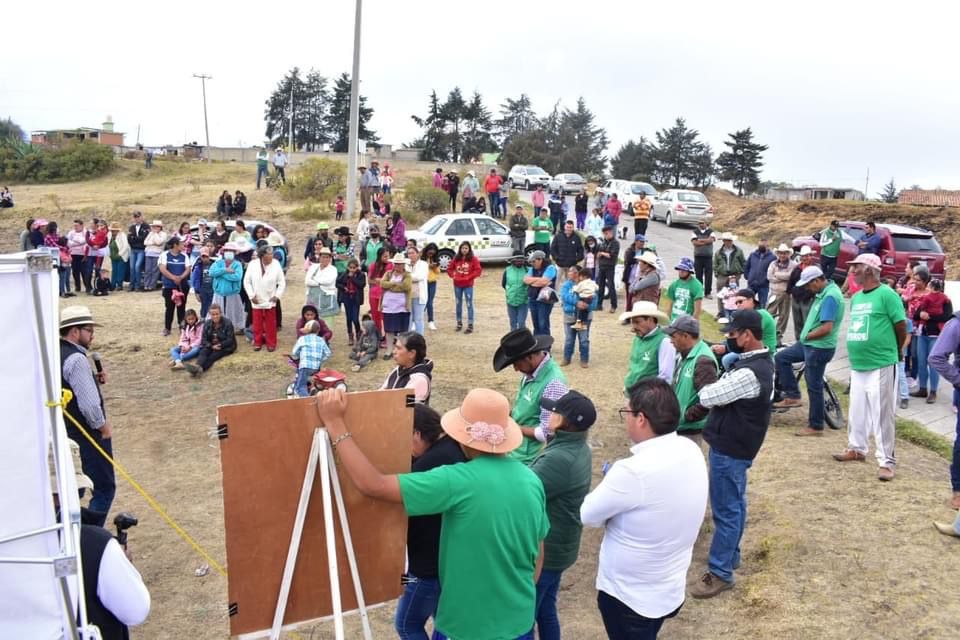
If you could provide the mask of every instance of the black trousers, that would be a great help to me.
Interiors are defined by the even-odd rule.
[[[645,235],[647,230],[648,223],[648,219],[644,218],[634,218],[634,227],[635,235]]]
[[[457,192],[449,192],[449,198],[450,202],[451,212],[455,212],[456,208]]]
[[[208,370],[216,361],[233,353],[233,350],[214,350],[211,348],[201,348],[198,358],[197,364],[204,371]]]
[[[172,328],[172,324],[174,312],[176,312],[178,327],[183,327],[187,301],[185,297],[184,303],[179,306],[175,305],[172,298],[172,295],[175,289],[166,287],[162,289],[162,295],[165,303],[164,326],[169,332]],[[179,287],[186,297],[189,293],[190,287],[188,281],[184,280]]]
[[[81,281],[86,292],[89,293],[92,291],[91,280],[91,271],[86,268],[88,262],[84,256],[73,256],[71,264],[71,270],[74,281],[74,290],[79,293],[81,290]]]
[[[712,256],[696,256],[694,259],[695,277],[700,281],[704,288],[704,295],[711,295],[713,278],[713,261]]]
[[[597,293],[599,302],[598,309],[602,309],[604,297],[608,293],[610,297],[610,305],[613,310],[617,310],[617,288],[615,280],[615,266],[599,267],[597,277],[598,291]]]

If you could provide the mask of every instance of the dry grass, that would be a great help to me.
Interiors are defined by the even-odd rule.
[[[930,518],[946,519],[947,464],[940,456],[905,442],[899,445],[900,472],[894,483],[878,483],[873,463],[839,465],[828,457],[846,443],[842,432],[829,432],[823,439],[799,439],[792,436],[804,414],[776,415],[766,442],[750,473],[750,512],[737,588],[709,601],[688,600],[679,616],[665,625],[663,638],[769,638],[806,640],[810,638],[954,638],[960,610],[955,598],[960,589],[960,544],[934,532]],[[254,353],[245,342],[237,354],[219,363],[199,382],[164,367],[173,339],[161,337],[162,302],[159,294],[118,294],[105,298],[81,298],[104,325],[95,338],[111,378],[103,390],[115,430],[117,458],[216,559],[225,559],[218,446],[210,436],[217,404],[278,398],[293,374],[279,354],[292,345],[294,317],[304,296],[299,262],[289,269],[290,288],[284,298],[285,318],[278,354]],[[147,624],[133,634],[140,638],[221,638],[227,636],[226,580],[217,575],[193,576],[202,561],[122,482],[113,508],[136,512],[142,522],[131,534],[131,548],[153,596],[153,611]],[[517,374],[492,372],[491,356],[507,324],[497,269],[490,269],[477,285],[477,334],[466,336],[453,332],[453,295],[449,280],[440,282],[437,305],[438,332],[428,335],[430,356],[436,360],[434,406],[441,411],[457,405],[470,387],[487,385],[513,397]],[[235,189],[247,168],[190,165],[197,178],[175,166],[169,180],[111,177],[89,183],[17,189],[18,206],[40,207],[47,191],[76,206],[109,206],[116,198],[148,203],[147,196],[165,201],[151,212],[204,213],[221,186]],[[595,482],[599,482],[601,462],[626,456],[628,444],[616,414],[632,336],[611,315],[602,313],[593,324],[591,368],[567,368],[571,385],[593,397],[600,415],[592,436]],[[560,613],[566,637],[578,640],[603,637],[594,590],[600,531],[586,530],[578,563],[565,573],[560,596]],[[390,365],[380,360],[347,380],[353,390],[375,389],[387,373]],[[696,549],[689,579],[695,579],[705,564],[713,524],[706,522]],[[371,612],[376,638],[392,637],[392,603]],[[284,215],[255,214],[282,225],[296,248],[309,232],[308,224],[287,225]],[[334,324],[334,366],[346,370],[346,342],[342,322]],[[282,206],[275,194],[250,192],[250,208],[257,212]],[[298,632],[301,638],[332,638],[331,626],[321,625]],[[4,237],[15,235],[21,223],[9,222]],[[559,311],[554,310],[554,335],[560,336]],[[360,637],[352,620],[347,637]]]

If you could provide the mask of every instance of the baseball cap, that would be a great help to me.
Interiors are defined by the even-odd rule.
[[[881,261],[878,255],[870,253],[865,253],[858,256],[853,260],[849,261],[847,265],[856,264],[861,264],[876,269],[881,269]]]
[[[747,299],[756,299],[756,293],[752,289],[748,288],[743,288],[736,292],[736,297]]]
[[[316,228],[318,230],[329,230],[329,223],[325,222],[322,221],[317,223]]]
[[[644,234],[636,234],[634,240],[635,241],[639,241],[646,242],[646,238]]]
[[[572,425],[576,426],[578,430],[586,430],[594,424],[597,416],[595,407],[592,401],[581,393],[571,390],[558,399],[541,398],[540,403],[541,408],[561,415]]]
[[[679,331],[687,333],[694,336],[700,336],[700,325],[698,320],[687,314],[682,314],[675,319],[668,326],[663,329],[664,333],[670,336]]]
[[[823,277],[823,272],[820,267],[814,266],[810,266],[803,269],[800,277],[796,284],[796,285],[801,287],[806,285],[818,278]]]
[[[752,330],[756,333],[762,332],[762,319],[760,315],[756,310],[748,309],[744,309],[734,313],[730,321],[721,329],[725,333],[729,333],[736,331]]]

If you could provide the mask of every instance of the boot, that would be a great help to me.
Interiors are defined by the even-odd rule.
[[[456,331],[458,332],[462,330],[463,326],[462,322],[461,321],[457,321],[457,324],[455,330]]]
[[[935,391],[930,391],[926,399],[926,404],[933,404],[936,402],[937,398],[937,392]]]
[[[909,393],[910,397],[923,398],[927,398],[928,394],[927,389],[923,387],[919,387],[916,391]]]
[[[355,342],[354,335],[352,332],[348,334],[348,345],[353,347]]]
[[[464,333],[466,334],[470,334],[473,333],[474,329],[473,328],[473,324],[468,324],[468,326]]]

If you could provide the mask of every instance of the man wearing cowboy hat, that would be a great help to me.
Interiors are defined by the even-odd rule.
[[[791,248],[782,242],[775,251],[777,259],[768,266],[767,278],[769,285],[769,294],[774,299],[768,301],[767,310],[777,318],[777,343],[779,344],[785,331],[791,310],[791,295],[786,291],[792,273],[796,265],[792,258],[793,252]]]
[[[644,301],[659,304],[662,278],[657,267],[657,257],[650,251],[645,251],[635,257],[635,264],[630,270],[629,283],[626,288],[633,301]]]
[[[524,327],[510,332],[502,337],[493,358],[493,368],[498,373],[511,364],[514,370],[523,374],[511,414],[512,419],[516,421],[524,438],[512,455],[524,463],[530,463],[540,452],[550,436],[550,412],[541,408],[540,399],[556,400],[568,392],[567,379],[549,352],[554,340],[550,335],[534,335]]]
[[[703,285],[693,276],[694,268],[693,261],[689,258],[683,257],[675,268],[679,277],[667,289],[666,296],[671,302],[671,321],[685,314],[699,320],[704,292]]]
[[[113,467],[97,450],[87,437],[91,438],[112,458],[112,428],[106,416],[103,398],[99,386],[106,382],[106,372],[94,372],[88,357],[88,351],[92,343],[95,327],[103,326],[94,321],[89,308],[84,306],[71,306],[63,309],[60,316],[60,346],[62,385],[64,390],[70,391],[74,395],[64,410],[80,424],[78,428],[70,419],[66,420],[67,436],[79,443],[83,472],[92,479],[97,489],[90,503],[90,509],[98,513],[95,524],[103,526],[115,495],[116,487]]]
[[[796,286],[804,269],[810,266],[815,266],[817,257],[814,251],[808,245],[803,245],[799,251],[800,261],[794,267],[787,285],[787,292],[791,299],[791,310],[795,335],[795,339],[799,341],[808,313],[813,301],[813,294],[804,287]]]
[[[453,638],[529,638],[534,625],[537,583],[543,554],[543,541],[549,529],[543,484],[531,470],[507,454],[516,449],[524,438],[510,414],[509,402],[501,393],[487,389],[472,389],[459,406],[441,417],[442,431],[460,444],[469,462],[436,467],[428,472],[384,475],[375,468],[354,441],[344,418],[350,396],[339,390],[327,390],[317,395],[317,412],[332,441],[341,464],[361,494],[403,505],[409,516],[441,514],[444,522],[440,534],[439,575],[442,588],[435,618],[434,640]]]
[[[718,282],[728,282],[729,276],[735,276],[738,280],[743,275],[746,261],[742,250],[735,244],[736,236],[728,232],[724,232],[720,237],[723,245],[714,253],[713,262],[713,271]],[[722,302],[718,297],[718,309],[717,318],[723,317]]]
[[[639,301],[634,303],[632,310],[620,315],[620,322],[630,322],[634,336],[627,375],[624,380],[624,389],[628,391],[640,380],[649,377],[657,377],[668,383],[672,382],[676,352],[675,348],[659,325],[659,321],[668,322],[667,316],[661,312],[655,303],[647,301]]]
[[[691,439],[700,447],[702,442],[702,433],[709,410],[699,403],[699,391],[705,386],[716,382],[718,375],[718,367],[716,358],[710,347],[701,339],[699,321],[689,315],[680,315],[672,321],[670,325],[662,330],[669,336],[678,355],[672,380],[672,386],[679,402],[681,413],[677,433]]]

